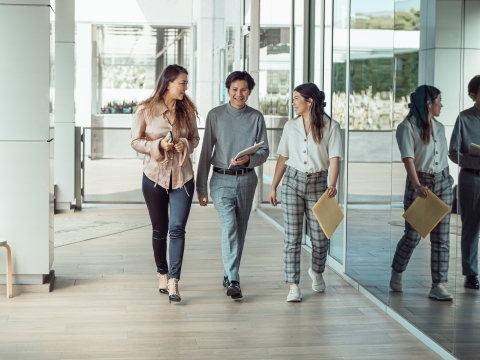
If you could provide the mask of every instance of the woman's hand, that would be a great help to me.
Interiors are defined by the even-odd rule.
[[[277,206],[276,193],[276,188],[272,186],[270,190],[269,197],[269,201],[272,206],[275,207]]]
[[[178,140],[177,139],[176,145],[175,143],[174,148],[175,152],[182,153],[184,150],[185,146],[183,142],[184,141]]]
[[[337,193],[337,190],[335,185],[329,185],[327,190],[327,194],[329,198],[335,197]]]
[[[171,151],[174,145],[174,144],[169,142],[169,138],[163,138],[159,144],[160,148],[167,152]]]
[[[198,198],[200,206],[207,206],[208,204],[208,195],[200,195],[202,196],[198,196]]]
[[[417,196],[424,198],[426,198],[428,197],[428,193],[426,188],[421,185],[417,186],[416,185],[415,189]]]
[[[249,155],[245,155],[237,159],[231,159],[231,165],[234,166],[241,166],[250,161],[250,157]]]

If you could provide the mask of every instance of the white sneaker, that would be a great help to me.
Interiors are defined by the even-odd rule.
[[[402,273],[398,273],[392,269],[390,283],[390,287],[394,292],[398,292],[402,291]]]
[[[312,289],[316,292],[324,292],[326,287],[322,274],[314,272],[310,267],[308,271],[308,272],[313,281],[312,284]]]
[[[287,298],[287,302],[300,302],[302,299],[302,297],[300,289],[298,285],[292,285],[294,286],[290,286],[290,290],[288,295]]]
[[[443,284],[440,283],[436,285],[433,285],[431,290],[429,294],[429,298],[446,301],[447,300],[453,300],[453,296],[446,289],[443,285]]]

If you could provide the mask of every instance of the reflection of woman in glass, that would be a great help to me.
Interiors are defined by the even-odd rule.
[[[272,206],[277,206],[276,191],[281,179],[285,175],[282,185],[281,197],[285,228],[284,253],[285,282],[290,284],[290,290],[286,301],[301,301],[302,297],[299,287],[300,277],[300,261],[303,219],[306,214],[312,245],[312,266],[308,272],[313,281],[312,287],[315,292],[325,292],[325,284],[322,274],[325,268],[328,246],[328,241],[317,221],[311,209],[326,190],[329,197],[333,197],[337,194],[336,184],[339,171],[339,162],[342,155],[342,144],[339,124],[324,113],[325,95],[315,84],[307,83],[295,88],[293,94],[293,106],[297,117],[287,122],[284,127],[280,143],[277,152],[279,156],[276,166],[269,197]],[[327,176],[330,167],[329,187],[327,187]]]
[[[185,243],[185,229],[191,206],[194,189],[194,176],[192,164],[189,156],[198,144],[199,138],[196,122],[197,114],[196,106],[185,93],[187,89],[187,70],[179,65],[169,65],[162,72],[158,80],[155,92],[151,97],[140,103],[134,116],[131,133],[131,146],[138,152],[144,154],[142,190],[149,213],[153,229],[152,243],[159,281],[159,292],[169,294],[169,301],[181,301],[178,286],[182,265]],[[167,262],[167,236],[170,232],[169,260],[170,268]],[[171,131],[173,140],[169,135]]]
[[[462,223],[461,245],[462,255],[462,273],[466,277],[464,285],[466,288],[479,289],[478,270],[478,247],[480,228],[480,157],[469,155],[469,148],[472,143],[480,145],[480,75],[476,75],[468,84],[468,91],[469,95],[475,102],[474,106],[466,110],[462,111],[456,121],[453,133],[451,138],[449,155],[450,159],[461,167],[458,180],[459,198],[459,205]]]
[[[451,206],[453,195],[452,191],[453,179],[448,171],[448,150],[444,126],[433,117],[439,116],[442,107],[440,91],[433,86],[423,85],[417,88],[415,92],[411,94],[409,107],[410,111],[406,119],[399,124],[396,133],[397,141],[407,173],[407,177],[404,198],[404,210],[408,209],[417,196],[424,198],[428,196],[425,186],[449,206]],[[438,224],[430,233],[431,249],[431,265],[432,287],[428,297],[440,300],[452,300],[452,296],[442,284],[448,281],[449,254],[450,212]],[[402,274],[405,270],[415,248],[420,241],[421,235],[406,221],[404,235],[399,242],[393,259],[390,286],[393,291],[402,291]]]

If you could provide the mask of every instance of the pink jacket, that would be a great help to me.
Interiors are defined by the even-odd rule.
[[[131,131],[131,145],[133,149],[140,153],[145,154],[143,165],[144,174],[151,180],[162,187],[168,190],[170,181],[170,173],[172,177],[172,189],[182,188],[186,182],[194,178],[193,167],[189,156],[198,145],[199,141],[199,136],[195,118],[190,119],[192,126],[195,130],[193,136],[188,136],[188,131],[186,128],[181,130],[181,136],[178,140],[182,141],[185,146],[183,153],[179,153],[171,151],[167,152],[160,148],[160,141],[167,135],[169,131],[173,132],[172,127],[165,115],[168,109],[163,102],[159,104],[159,108],[161,115],[150,119],[145,117],[145,112],[140,112],[141,107],[139,107],[133,116],[133,121]]]

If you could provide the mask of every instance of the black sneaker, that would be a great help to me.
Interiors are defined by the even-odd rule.
[[[475,275],[471,275],[473,276],[467,276],[464,284],[465,288],[478,289],[479,289],[479,281],[477,276]]]
[[[224,276],[223,283],[223,287],[228,288],[230,286],[230,282],[227,276]]]
[[[237,282],[239,281],[231,281],[229,286],[228,286],[226,294],[227,296],[231,296],[232,299],[239,299],[243,297],[240,286],[241,285]]]

